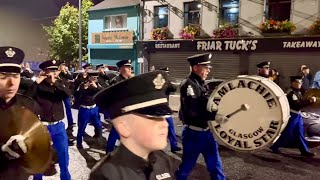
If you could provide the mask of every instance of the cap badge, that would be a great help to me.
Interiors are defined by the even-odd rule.
[[[213,58],[212,57],[212,54],[209,54],[209,59]]]
[[[158,74],[156,78],[153,80],[153,84],[155,85],[155,89],[161,89],[165,83],[165,79],[163,78],[162,74]]]
[[[51,61],[53,62],[51,63],[56,64],[56,61],[54,60]]]
[[[15,51],[12,50],[12,48],[10,48],[5,52],[8,58],[9,56],[11,58],[16,54]]]
[[[128,63],[131,63],[131,60],[129,58]]]

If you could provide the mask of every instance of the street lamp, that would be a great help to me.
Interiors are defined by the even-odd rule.
[[[81,4],[81,0],[79,0],[79,70],[83,69],[82,68],[82,16],[81,9],[82,5]]]

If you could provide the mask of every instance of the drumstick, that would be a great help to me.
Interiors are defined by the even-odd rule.
[[[240,108],[232,113],[231,113],[225,117],[229,118],[234,115],[241,111],[246,111],[250,109],[250,106],[247,104],[242,104]]]

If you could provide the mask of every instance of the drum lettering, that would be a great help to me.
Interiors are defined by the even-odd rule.
[[[228,83],[229,90],[231,90],[235,89],[235,88],[232,83]]]
[[[230,136],[228,136],[228,143],[231,144],[235,139]]]
[[[263,96],[266,100],[270,95],[271,97],[271,93],[269,92],[267,93]]]
[[[255,82],[251,81],[248,83],[248,88],[253,90],[254,88],[252,86],[253,84],[257,84]]]
[[[217,130],[221,128],[221,125],[219,124],[214,127],[215,128],[218,133],[219,131]]]
[[[249,149],[253,148],[250,146],[248,146],[248,142],[246,141],[244,141],[244,148]]]
[[[266,134],[271,138],[274,136],[275,132],[269,129],[270,130],[267,130]]]
[[[276,130],[278,129],[279,122],[277,121],[272,121],[270,124],[269,128]]]
[[[225,86],[221,88],[218,92],[218,93],[222,98],[228,91],[228,90]]]
[[[260,85],[259,84],[255,90],[257,92],[262,95],[265,91],[266,89],[266,88]]]
[[[239,82],[237,88],[246,88],[246,84],[244,80],[239,80]]]
[[[274,98],[270,99],[269,100],[268,98],[267,103],[270,109],[274,106],[277,106],[276,101],[275,102]]]
[[[252,138],[259,135],[259,134],[263,132],[263,128],[262,127],[258,127],[260,128],[258,129],[252,133],[244,134],[235,132],[233,129],[229,129],[229,133],[235,137],[239,138],[244,139]]]
[[[227,139],[228,136],[226,132],[225,131],[221,131],[220,133],[220,137],[224,138],[222,139]]]
[[[221,100],[221,98],[214,98],[213,102],[217,105],[219,105],[219,104]]]
[[[242,148],[242,146],[241,141],[237,140],[234,145],[236,147]]]
[[[260,138],[255,140],[254,141],[255,147],[257,148],[263,145],[263,143],[262,143]]]

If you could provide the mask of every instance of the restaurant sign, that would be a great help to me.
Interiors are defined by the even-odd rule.
[[[150,41],[142,42],[149,52],[156,51],[204,51],[217,52],[221,51],[244,52],[250,52],[252,51],[257,52],[292,51],[290,52],[299,51],[320,51],[320,37],[315,37],[294,37],[272,38],[263,38],[229,39],[223,39],[215,40],[211,39],[201,40],[179,40],[157,41]]]

